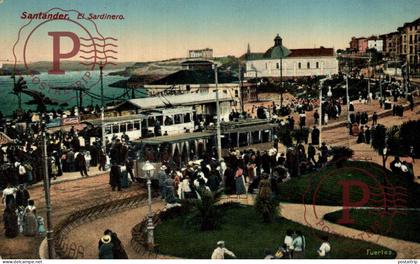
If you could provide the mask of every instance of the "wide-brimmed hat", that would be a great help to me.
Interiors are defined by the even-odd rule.
[[[111,236],[109,235],[105,235],[101,237],[101,239],[102,243],[107,244],[111,242]]]
[[[167,168],[167,166],[166,165],[162,165],[160,169],[162,170],[166,170]]]
[[[219,246],[223,247],[225,244],[225,242],[223,241],[218,241],[217,244],[217,246]]]

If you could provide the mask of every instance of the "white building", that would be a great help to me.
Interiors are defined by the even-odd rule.
[[[283,46],[281,37],[278,34],[274,40],[274,46],[270,48],[264,53],[251,53],[249,49],[245,55],[246,65],[246,70],[245,77],[249,78],[262,77],[300,77],[307,76],[330,75],[338,73],[338,61],[333,48],[325,48],[323,47],[311,49],[292,49],[290,50]]]
[[[189,58],[204,58],[206,59],[213,58],[213,50],[209,48],[204,48],[206,49],[193,50],[189,50]]]
[[[379,38],[373,37],[372,37],[368,39],[368,49],[375,49],[379,52],[383,52],[383,40]]]

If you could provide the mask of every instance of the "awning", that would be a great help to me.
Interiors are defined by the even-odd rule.
[[[194,132],[192,133],[185,133],[177,135],[172,135],[155,137],[140,139],[142,140],[136,140],[132,142],[134,143],[140,143],[153,145],[157,145],[165,143],[176,143],[191,140],[209,138],[215,134],[211,132]]]

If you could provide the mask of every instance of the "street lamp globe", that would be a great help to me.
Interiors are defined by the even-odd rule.
[[[386,147],[384,147],[382,152],[384,156],[386,156],[388,151],[388,148]]]
[[[332,96],[331,86],[329,86],[328,89],[329,89],[327,93],[327,96],[330,97]]]
[[[142,168],[143,172],[147,175],[149,176],[147,177],[152,177],[155,169],[153,165],[148,161],[146,161]]]

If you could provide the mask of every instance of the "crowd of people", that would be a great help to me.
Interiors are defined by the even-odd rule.
[[[28,236],[45,235],[45,228],[43,218],[37,215],[35,201],[30,199],[30,195],[25,186],[21,184],[16,188],[8,184],[6,188],[3,191],[2,200],[3,206],[4,204],[3,220],[5,235],[8,238],[14,238],[21,234]]]
[[[295,230],[288,229],[286,232],[283,243],[274,251],[267,248],[264,251],[264,259],[304,259],[307,250],[306,245],[306,238],[300,230]],[[237,258],[234,252],[226,248],[225,241],[218,241],[217,246],[214,250],[211,256],[211,259],[224,259],[226,255],[232,258]],[[328,236],[323,236],[321,245],[317,250],[318,258],[330,258],[332,248]]]

